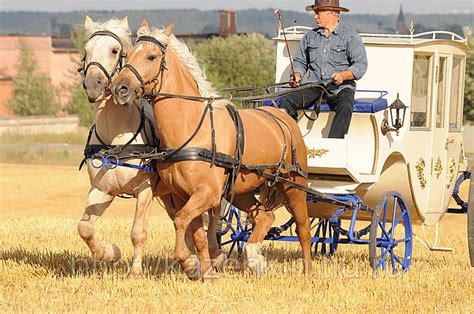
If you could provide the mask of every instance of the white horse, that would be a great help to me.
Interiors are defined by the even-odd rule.
[[[86,163],[91,185],[84,214],[78,225],[79,234],[89,247],[94,258],[103,261],[117,261],[121,256],[120,250],[116,245],[100,244],[94,237],[94,224],[109,206],[116,195],[131,195],[137,199],[135,216],[130,237],[134,247],[134,253],[131,270],[131,276],[141,276],[143,248],[147,237],[147,227],[153,196],[160,196],[169,215],[173,220],[176,211],[174,205],[182,205],[178,199],[173,199],[167,187],[161,183],[156,171],[146,171],[134,168],[111,165],[116,159],[105,160],[109,167],[96,168],[102,161],[93,156],[101,150],[110,151],[111,147],[119,155],[126,155],[132,152],[142,152],[157,145],[153,126],[154,120],[151,106],[132,106],[126,107],[116,105],[110,96],[109,85],[112,78],[120,69],[127,52],[131,45],[127,16],[123,19],[112,19],[104,23],[99,23],[86,16],[84,23],[86,39],[82,71],[84,75],[83,85],[90,101],[95,107],[95,120],[86,145]],[[195,252],[194,242],[200,257],[209,256],[199,245],[206,236],[202,227],[202,221],[200,216],[186,236],[187,247]],[[201,272],[199,259],[195,258],[187,267],[186,271],[195,270],[195,278],[199,277]],[[126,163],[133,166],[143,166],[143,159],[127,159]]]

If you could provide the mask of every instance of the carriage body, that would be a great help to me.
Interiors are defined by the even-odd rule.
[[[298,122],[307,146],[310,186],[315,189],[326,194],[338,194],[357,193],[368,207],[374,208],[388,191],[398,191],[407,203],[412,220],[418,223],[433,224],[439,221],[446,211],[459,172],[465,170],[467,162],[464,156],[462,140],[462,112],[467,45],[467,40],[448,32],[432,32],[416,35],[361,35],[368,54],[368,71],[357,83],[356,101],[349,131],[344,139],[331,139],[327,137],[334,113],[323,105],[317,121],[311,121],[301,111]],[[382,132],[383,122],[391,120],[389,105],[398,97],[407,107],[405,121],[399,132]],[[282,30],[277,40],[276,82],[287,81],[291,70]],[[300,40],[310,28],[302,27],[292,27],[285,30],[290,50],[294,54]],[[329,218],[337,208],[332,205],[308,202],[310,213],[313,217]],[[369,220],[371,216],[361,213],[358,219]],[[313,111],[306,111],[309,116],[317,117]]]

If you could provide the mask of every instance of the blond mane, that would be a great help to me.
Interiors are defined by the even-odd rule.
[[[187,68],[197,85],[201,96],[204,97],[216,97],[221,96],[213,86],[212,83],[208,81],[204,72],[199,65],[194,54],[191,53],[189,49],[183,41],[175,37],[173,34],[169,36],[165,35],[162,30],[155,28],[142,27],[137,31],[137,36],[152,36],[165,45],[172,49],[177,56]],[[214,106],[224,105],[221,101],[215,101]],[[225,101],[226,105],[229,101]]]
[[[89,29],[85,29],[85,35],[87,39],[94,33],[98,31],[109,31],[113,33],[118,36],[122,45],[124,51],[122,52],[127,53],[131,46],[131,32],[129,28],[122,25],[122,20],[114,17],[107,21],[102,23],[98,22],[94,22],[94,26]]]

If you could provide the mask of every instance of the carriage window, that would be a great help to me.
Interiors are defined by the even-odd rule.
[[[430,120],[431,82],[432,56],[426,55],[415,55],[414,63],[412,91],[411,110],[411,127],[420,128],[428,128],[430,125]]]
[[[459,56],[454,56],[453,61],[453,70],[451,84],[450,102],[449,121],[449,125],[450,129],[459,129],[461,125],[461,113],[462,103],[461,105],[462,98],[463,86],[462,82],[463,78],[463,58]]]
[[[446,99],[446,94],[447,72],[447,57],[441,57],[439,61],[439,65],[437,69],[437,84],[438,92],[437,99],[436,122],[436,128],[444,128],[444,118]]]

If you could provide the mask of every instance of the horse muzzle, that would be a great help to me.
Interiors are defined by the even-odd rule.
[[[132,103],[136,95],[135,94],[134,90],[129,87],[129,85],[124,82],[117,82],[112,85],[112,89],[111,89],[114,96],[114,99],[117,104],[123,105],[127,105]]]
[[[97,99],[101,98],[101,97],[105,92],[108,82],[106,78],[101,75],[93,75],[91,74],[86,77],[83,82],[83,87],[85,91],[90,102],[96,102]]]

